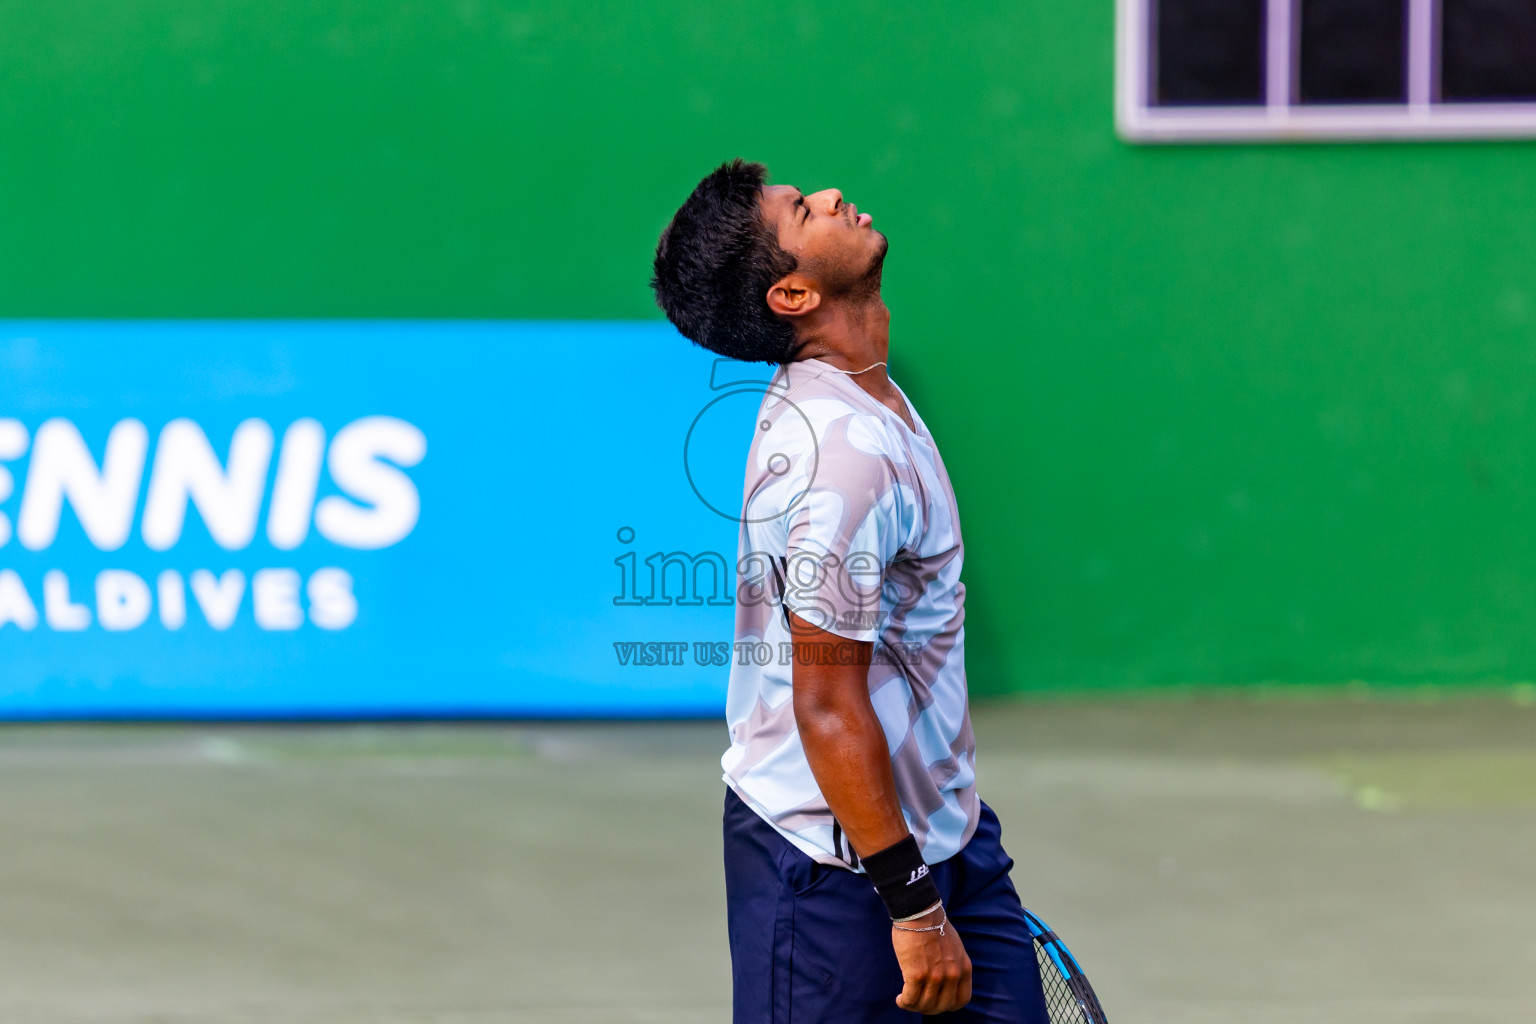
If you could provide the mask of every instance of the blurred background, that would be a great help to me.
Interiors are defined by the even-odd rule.
[[[725,671],[704,645],[730,638],[731,497],[764,374],[693,350],[659,318],[646,281],[657,235],[700,176],[731,156],[765,161],[779,183],[843,189],[891,240],[892,369],[941,442],[965,516],[969,654],[983,797],[1000,810],[1023,898],[1073,945],[1115,1021],[1494,1021],[1536,1016],[1536,542],[1535,222],[1536,3],[1523,0],[1122,0],[1121,5],[836,3],[759,8],[687,2],[58,0],[0,11],[0,718],[0,1018],[18,1021],[719,1021],[730,1008],[717,826]]]

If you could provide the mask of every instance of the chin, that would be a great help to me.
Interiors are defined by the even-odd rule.
[[[871,269],[877,271],[883,263],[888,251],[888,240],[884,234],[875,231],[876,238],[871,261]]]

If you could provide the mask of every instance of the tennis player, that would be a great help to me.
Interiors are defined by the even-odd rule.
[[[888,240],[835,188],[808,194],[788,185],[767,185],[763,166],[738,160],[719,167],[697,186],[660,237],[652,282],[659,305],[683,335],[720,355],[780,366],[765,394],[747,461],[738,568],[736,640],[727,707],[731,746],[723,758],[725,863],[736,1024],[879,1024],[938,1014],[945,1020],[1048,1024],[1036,958],[995,815],[978,797],[964,662],[963,548],[955,496],[932,434],[887,371],[890,316],[879,287]]]

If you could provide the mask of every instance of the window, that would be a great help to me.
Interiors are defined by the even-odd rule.
[[[1233,139],[1536,137],[1536,0],[1119,0],[1116,113],[1122,136],[1144,142]]]

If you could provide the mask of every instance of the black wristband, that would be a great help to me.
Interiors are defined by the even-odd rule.
[[[904,839],[886,849],[861,859],[865,870],[885,904],[892,919],[906,918],[924,911],[942,900],[914,837],[909,835]]]

